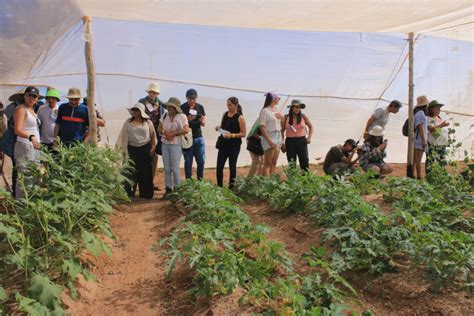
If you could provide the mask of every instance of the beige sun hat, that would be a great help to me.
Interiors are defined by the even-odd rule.
[[[180,108],[181,103],[179,99],[175,97],[170,97],[168,101],[164,103],[164,106],[168,109],[170,108],[168,107],[173,107],[176,109],[177,113],[182,113],[181,106]]]
[[[135,105],[128,109],[129,113],[133,116],[132,113],[132,109],[136,109],[135,108],[139,110],[143,119],[149,119],[149,115],[146,114],[145,109],[145,105],[141,103],[136,103]]]
[[[80,98],[78,99],[82,98],[80,89],[78,88],[74,88],[74,87],[69,89],[68,94],[66,97],[66,98],[71,99],[75,99]]]
[[[383,136],[384,134],[384,128],[378,125],[376,125],[371,128],[368,133],[373,136]]]
[[[150,83],[147,90],[145,91],[147,92],[154,91],[152,92],[160,93],[160,87],[158,83],[151,82],[153,83]]]
[[[416,100],[417,102],[417,103],[415,107],[418,107],[427,106],[430,102],[427,97],[426,95],[420,95],[422,96],[418,96]]]

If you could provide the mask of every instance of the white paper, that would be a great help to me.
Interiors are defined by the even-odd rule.
[[[194,109],[190,109],[189,111],[190,115],[196,116],[198,114],[197,110]]]
[[[155,109],[154,108],[153,105],[149,103],[147,103],[146,106],[150,113],[151,112]]]
[[[230,132],[221,128],[220,128],[218,132],[221,133],[219,134],[223,136],[229,134],[230,134]]]

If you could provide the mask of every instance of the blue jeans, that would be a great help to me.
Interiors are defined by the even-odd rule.
[[[190,148],[182,151],[185,161],[185,175],[186,179],[192,178],[192,171],[193,157],[195,158],[197,165],[197,177],[199,180],[203,179],[204,172],[205,156],[205,143],[203,137],[198,137],[200,138],[193,139],[193,146]]]
[[[165,182],[166,188],[173,189],[180,184],[180,170],[181,148],[181,144],[168,144],[162,143],[162,158],[164,167],[165,175]]]

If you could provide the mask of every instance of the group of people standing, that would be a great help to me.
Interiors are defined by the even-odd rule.
[[[0,146],[1,153],[9,156],[12,160],[12,192],[15,197],[20,198],[24,196],[24,190],[17,181],[18,173],[24,171],[30,161],[40,165],[40,151],[43,146],[52,152],[58,144],[58,140],[68,147],[88,140],[89,136],[88,129],[89,122],[87,106],[81,102],[82,96],[79,88],[71,88],[66,97],[69,101],[58,106],[61,99],[60,92],[52,88],[48,88],[45,98],[47,103],[40,102],[41,96],[38,88],[34,86],[28,86],[9,97],[10,104],[3,111],[0,130],[1,137]],[[105,122],[97,112],[97,126],[105,126]]]
[[[130,197],[135,196],[137,189],[141,198],[151,199],[158,188],[154,183],[159,156],[162,156],[165,178],[164,200],[180,183],[180,157],[184,156],[185,178],[191,178],[194,159],[197,166],[197,179],[204,179],[205,145],[202,129],[206,124],[206,113],[203,105],[197,102],[198,95],[195,89],[187,90],[185,103],[172,96],[166,103],[159,100],[160,88],[157,83],[150,83],[145,96],[129,109],[130,117],[124,123],[117,141],[117,147],[134,163],[124,187]],[[229,187],[233,188],[237,172],[237,162],[241,149],[242,139],[246,139],[246,147],[253,161],[247,176],[260,175],[267,176],[275,173],[280,152],[286,153],[288,162],[299,162],[301,170],[309,170],[309,158],[308,149],[313,133],[313,124],[302,111],[307,106],[298,99],[292,100],[287,115],[281,114],[277,107],[281,97],[275,92],[267,92],[258,118],[247,134],[247,127],[242,108],[237,97],[227,98],[227,111],[223,114],[220,124],[214,128],[220,134],[216,143],[218,152],[216,172],[217,184],[222,187],[225,163],[229,161]],[[21,172],[29,161],[39,164],[40,147],[53,151],[59,140],[68,147],[88,140],[89,113],[85,101],[81,103],[82,96],[79,88],[71,88],[66,97],[69,102],[57,106],[61,99],[59,92],[52,88],[47,91],[45,104],[39,104],[40,94],[36,87],[31,86],[9,98],[13,102],[4,110],[0,131],[2,135],[1,150],[12,158],[14,167],[12,177],[15,197],[22,197],[23,193],[16,180],[17,171]],[[387,154],[388,140],[383,137],[391,113],[398,113],[403,104],[395,99],[385,108],[377,108],[367,121],[361,145],[353,139],[347,139],[344,144],[331,147],[325,158],[323,169],[325,173],[332,176],[354,171],[357,164],[365,171],[370,171],[377,175],[385,175],[393,170],[384,160]],[[417,178],[422,178],[421,165],[423,154],[427,153],[426,164],[426,173],[435,159],[445,165],[446,146],[448,141],[447,122],[440,117],[440,110],[443,105],[435,100],[430,103],[426,96],[419,96],[415,109],[415,145],[414,164]],[[105,126],[105,122],[97,112],[98,127]]]
[[[362,145],[358,146],[358,142],[352,139],[347,139],[344,144],[332,147],[326,155],[323,168],[326,174],[335,175],[354,171],[357,163],[365,171],[370,171],[377,175],[383,175],[391,173],[392,169],[384,160],[387,155],[388,139],[384,138],[385,127],[388,122],[390,113],[396,114],[403,105],[400,101],[394,100],[385,108],[377,108],[367,122],[363,137],[364,141]],[[414,167],[417,180],[422,178],[422,157],[426,154],[425,173],[429,174],[432,165],[435,161],[442,166],[446,165],[446,150],[449,140],[447,128],[450,124],[440,116],[441,109],[444,105],[435,100],[430,102],[426,96],[422,95],[417,98],[417,103],[414,110]],[[408,136],[408,119],[402,130],[403,136]]]

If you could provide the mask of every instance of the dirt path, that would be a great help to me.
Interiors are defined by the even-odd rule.
[[[468,316],[474,315],[474,301],[467,292],[446,291],[436,294],[429,291],[428,286],[422,272],[411,269],[400,269],[399,273],[386,273],[380,276],[374,276],[362,272],[345,274],[344,276],[357,291],[362,305],[361,311],[365,309],[371,309],[378,315],[464,315]],[[310,251],[312,245],[317,247],[323,230],[315,226],[311,219],[299,214],[286,214],[269,210],[264,203],[250,203],[242,205],[244,210],[251,218],[255,224],[264,224],[271,229],[269,238],[285,244],[287,250],[296,260],[296,269],[304,273],[304,263],[301,259],[301,255]],[[355,308],[361,308],[356,305],[351,304]]]
[[[80,299],[76,302],[70,301],[66,302],[72,315],[176,315],[177,310],[186,313],[186,301],[176,302],[173,292],[176,286],[173,281],[165,278],[166,261],[158,252],[152,251],[153,245],[174,228],[182,215],[175,209],[167,203],[156,200],[146,201],[136,201],[130,205],[121,205],[111,217],[112,230],[117,235],[117,240],[112,242],[112,257],[102,256],[97,260],[94,272],[99,282],[82,282],[79,286]]]

